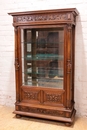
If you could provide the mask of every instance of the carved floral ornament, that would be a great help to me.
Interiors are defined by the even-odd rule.
[[[30,22],[37,21],[53,21],[51,20],[56,21],[56,20],[59,21],[66,20],[71,20],[71,17],[68,19],[68,14],[63,14],[65,13],[61,14],[56,14],[58,13],[54,14],[48,14],[34,15],[30,15],[18,16],[14,16],[14,22],[19,22],[17,23],[23,22],[27,22],[32,21]]]
[[[33,92],[24,92],[24,99],[30,100],[31,99],[37,100],[37,94],[39,93]]]
[[[47,98],[47,101],[54,102],[60,102],[61,104],[62,100],[62,94],[46,94]]]

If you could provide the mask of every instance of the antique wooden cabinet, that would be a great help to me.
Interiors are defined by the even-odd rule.
[[[70,125],[73,123],[75,114],[74,103],[74,68],[75,46],[75,32],[76,16],[78,15],[78,11],[74,8],[73,8],[68,9],[45,10],[36,11],[22,12],[8,13],[13,16],[13,23],[15,35],[15,64],[16,86],[16,98],[15,109],[14,113],[15,113],[17,117],[23,115],[21,116],[26,116],[35,117],[53,120],[62,121],[66,123],[66,125]]]

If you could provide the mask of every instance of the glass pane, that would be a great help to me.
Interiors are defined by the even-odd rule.
[[[21,37],[22,55],[22,85],[35,86],[45,87],[58,88],[63,88],[63,82],[64,72],[63,68],[64,62],[64,31],[61,27],[61,29],[53,29],[35,30],[36,29],[29,30],[27,29],[21,30]]]

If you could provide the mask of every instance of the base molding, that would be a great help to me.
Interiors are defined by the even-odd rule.
[[[17,115],[27,116],[40,118],[45,119],[54,120],[64,122],[66,123],[66,126],[68,126],[73,124],[75,116],[76,111],[74,108],[71,116],[72,117],[66,118],[68,117],[62,117],[56,116],[46,115],[34,113],[27,112],[19,111],[14,111],[13,113]],[[68,124],[69,125],[67,125],[67,124]]]

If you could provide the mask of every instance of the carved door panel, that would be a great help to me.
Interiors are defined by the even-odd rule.
[[[26,87],[22,86],[24,87],[21,87],[21,91],[22,95],[21,99],[22,101],[23,102],[31,104],[40,104],[41,99],[40,95],[41,97],[41,91],[38,89],[33,88],[29,87],[31,88]]]
[[[63,107],[64,105],[64,90],[44,90],[44,104],[46,105],[55,106],[59,106]]]
[[[43,87],[54,88],[58,88],[63,89],[64,75],[64,30],[63,28],[59,28],[57,29],[46,29],[45,32],[42,28],[42,30],[28,29],[21,29],[21,56],[20,58],[22,62],[21,72],[22,74],[22,85],[33,86],[39,87],[37,86]]]
[[[64,105],[64,95],[65,91],[63,90],[59,90],[53,89],[55,90],[51,89],[43,88],[37,87],[39,88],[33,87],[29,87],[23,86],[21,87],[22,95],[21,101],[26,103],[33,104],[45,105],[50,106],[58,106],[63,107]]]

